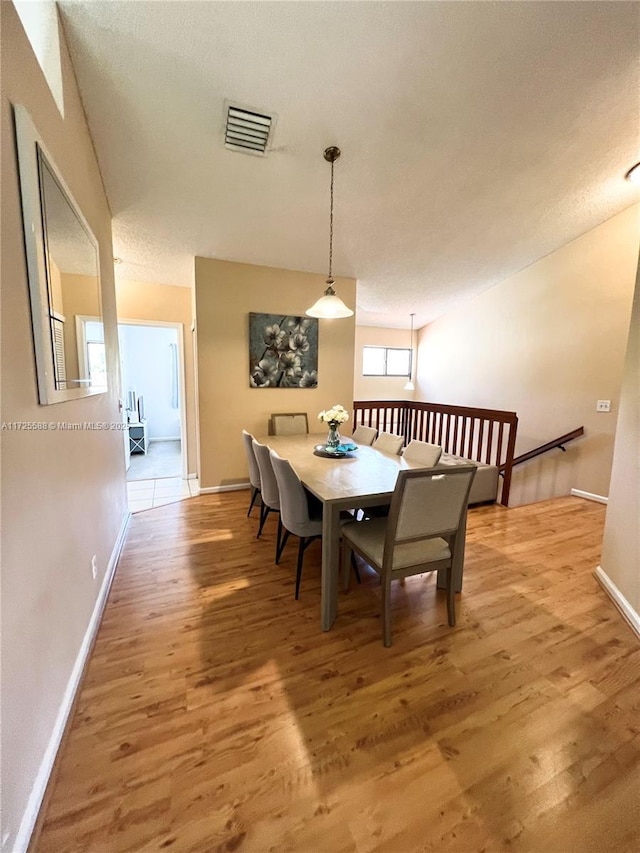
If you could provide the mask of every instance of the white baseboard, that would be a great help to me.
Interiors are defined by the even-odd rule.
[[[198,474],[196,473],[188,473],[187,475],[187,479],[190,480],[198,479]]]
[[[238,483],[228,485],[212,487],[200,488],[200,494],[212,494],[231,491],[243,490],[251,488],[249,483]]]
[[[608,504],[608,497],[599,495],[576,489],[572,488],[570,493],[574,496],[580,497],[586,499],[604,504]]]
[[[149,438],[149,443],[163,441],[181,441],[179,434],[178,436],[159,437]]]
[[[640,616],[632,607],[617,587],[611,580],[601,566],[598,566],[594,572],[595,576],[621,613],[639,639],[640,637]]]
[[[116,568],[125,539],[131,513],[126,512],[112,552],[90,620],[77,656],[58,711],[51,736],[43,757],[17,834],[12,853],[23,853],[27,851],[46,789],[75,698],[78,687],[96,634],[98,629]]]

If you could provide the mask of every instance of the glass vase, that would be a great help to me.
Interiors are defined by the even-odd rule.
[[[329,432],[326,442],[326,451],[335,451],[341,443],[340,435],[338,429],[339,424],[334,421],[328,422]]]

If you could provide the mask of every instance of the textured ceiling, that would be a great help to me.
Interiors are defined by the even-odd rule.
[[[98,259],[95,247],[77,216],[72,205],[68,202],[45,158],[41,164],[42,170],[43,220],[46,226],[46,244],[47,252],[61,273],[93,276],[97,282],[98,270]]]
[[[122,278],[191,285],[194,255],[327,273],[329,167],[321,155],[326,145],[338,144],[344,153],[336,166],[334,273],[358,278],[358,323],[407,328],[412,311],[419,326],[507,277],[637,201],[640,192],[622,177],[639,156],[640,120],[639,100],[640,4],[624,2],[520,2],[516,3],[362,2],[74,2],[63,0],[59,4],[114,219],[114,252],[124,260],[116,272]],[[223,144],[225,98],[278,114],[271,152],[264,158],[231,152]]]

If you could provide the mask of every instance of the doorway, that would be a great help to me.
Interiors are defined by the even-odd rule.
[[[122,392],[128,425],[124,449],[128,483],[143,485],[155,481],[177,484],[187,479],[187,461],[182,324],[145,321],[120,320],[118,324],[121,366]]]

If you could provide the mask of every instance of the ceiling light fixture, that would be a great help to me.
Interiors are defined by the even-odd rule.
[[[636,163],[625,175],[626,179],[635,184],[640,184],[640,163]]]
[[[407,382],[404,387],[404,390],[409,391],[414,391],[415,387],[412,380],[413,368],[413,348],[414,326],[414,320],[415,314],[411,313],[410,317],[411,317],[410,347],[409,378]]]
[[[342,300],[337,296],[333,287],[334,281],[332,274],[333,228],[334,173],[334,163],[339,158],[341,153],[339,148],[332,146],[324,150],[324,157],[331,165],[330,204],[329,251],[329,269],[326,281],[327,287],[322,297],[310,308],[305,312],[308,316],[327,319],[345,318],[351,316],[355,313],[346,306]]]

